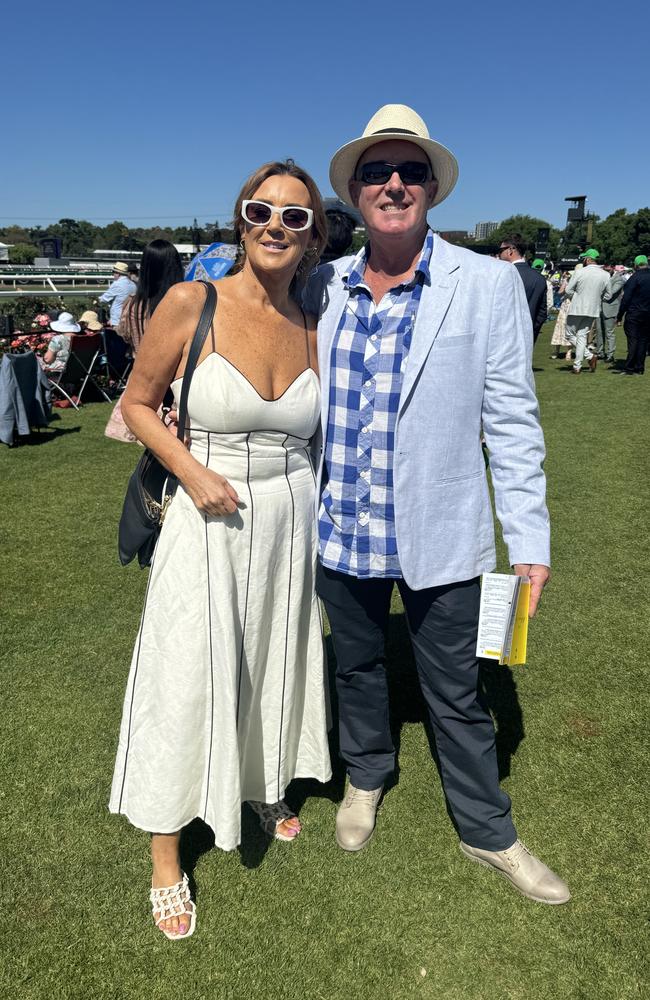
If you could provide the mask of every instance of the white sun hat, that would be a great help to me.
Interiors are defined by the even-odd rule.
[[[63,333],[75,333],[80,332],[80,326],[75,322],[72,314],[68,312],[61,312],[57,320],[50,322],[50,328],[56,332]]]
[[[128,274],[128,266],[125,262],[117,261],[113,267],[113,271],[124,275]]]
[[[453,154],[443,145],[431,139],[426,125],[420,116],[410,107],[400,104],[390,104],[381,107],[369,121],[361,137],[342,146],[335,154],[330,165],[330,182],[337,195],[349,205],[353,205],[348,188],[359,160],[366,149],[382,141],[394,139],[409,141],[421,148],[429,158],[438,186],[433,205],[439,204],[452,192],[458,177],[458,164]]]

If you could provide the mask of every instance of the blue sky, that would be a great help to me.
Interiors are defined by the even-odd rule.
[[[263,161],[291,156],[313,174],[324,195],[329,195],[328,162],[337,147],[361,134],[369,118],[382,103],[409,103],[425,118],[432,136],[448,146],[459,159],[460,177],[453,194],[429,216],[436,229],[472,228],[477,221],[500,219],[522,211],[564,225],[567,195],[587,194],[589,209],[604,217],[620,206],[632,211],[650,204],[650,136],[648,102],[650,16],[647,5],[620,7],[597,0],[559,4],[468,0],[463,3],[413,2],[257,2],[141,0],[111,5],[75,0],[4,5],[1,225],[55,221],[62,217],[86,218],[102,224],[117,218],[132,226],[230,220],[234,199],[245,176]]]

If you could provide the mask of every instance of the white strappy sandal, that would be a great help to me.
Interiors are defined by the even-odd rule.
[[[283,799],[275,803],[270,803],[248,800],[248,804],[260,819],[260,826],[265,833],[277,840],[288,842],[294,842],[302,831],[298,830],[293,836],[288,836],[279,831],[279,824],[288,819],[298,819]]]
[[[191,899],[187,874],[182,873],[182,880],[173,886],[167,887],[152,888],[150,892],[150,900],[155,923],[169,940],[177,940],[191,937],[195,930],[196,918],[196,905]],[[190,925],[188,931],[183,934],[167,930],[160,925],[165,921],[174,917],[181,917],[187,914],[190,918]]]

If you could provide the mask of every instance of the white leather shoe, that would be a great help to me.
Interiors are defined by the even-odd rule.
[[[343,849],[349,851],[358,851],[365,847],[371,837],[375,827],[377,810],[384,786],[370,791],[359,789],[349,784],[346,795],[337,813],[336,822],[336,839],[339,846]]]
[[[461,841],[460,848],[464,855],[482,865],[493,869],[506,878],[525,896],[536,901],[554,905],[566,903],[571,897],[568,885],[528,850],[521,840],[517,840],[510,848],[502,851],[488,851],[472,847]]]

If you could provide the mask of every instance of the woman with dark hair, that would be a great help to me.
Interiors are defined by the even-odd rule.
[[[134,355],[139,348],[146,326],[154,311],[169,289],[175,284],[183,281],[184,274],[181,259],[173,244],[166,240],[154,240],[145,247],[141,261],[141,267],[136,292],[125,301],[117,331],[120,336],[131,345]]]
[[[316,318],[305,315],[299,304],[300,287],[326,243],[327,228],[318,188],[304,171],[289,161],[264,164],[246,181],[235,205],[234,227],[242,250],[238,270],[217,283],[218,301],[213,323],[192,378],[188,404],[188,448],[164,429],[155,415],[169,384],[178,400],[188,353],[206,296],[201,282],[186,282],[170,289],[150,321],[122,402],[125,418],[134,433],[180,481],[168,508],[155,552],[126,695],[110,807],[150,834],[153,866],[151,901],[155,923],[168,938],[177,940],[192,934],[197,914],[179,858],[180,830],[198,816],[213,828],[216,845],[228,851],[239,845],[242,802],[250,804],[268,835],[290,842],[300,833],[300,823],[284,801],[285,790],[294,777],[328,781],[331,774],[327,737],[322,630],[314,583],[316,561],[315,496],[312,446],[320,420],[320,389],[317,375]]]
[[[183,281],[184,274],[181,259],[173,244],[166,240],[154,240],[145,247],[141,261],[141,269],[135,294],[128,297],[125,301],[116,333],[130,345],[132,353],[136,355],[150,319],[155,309],[172,286]],[[105,430],[105,436],[126,443],[137,443],[137,438],[129,429],[123,419],[120,397],[117,401]]]

